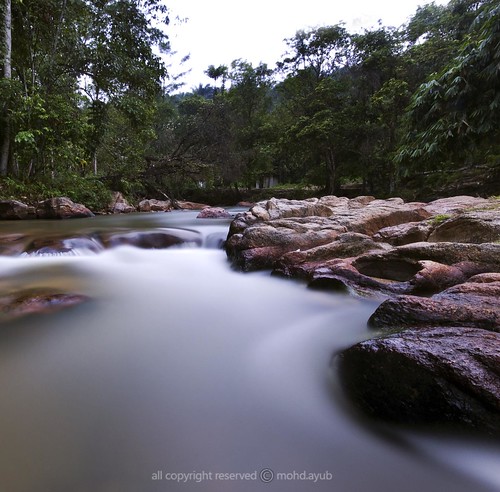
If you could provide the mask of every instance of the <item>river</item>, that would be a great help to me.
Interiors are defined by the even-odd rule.
[[[383,433],[356,417],[337,389],[336,373],[331,367],[332,354],[371,336],[365,324],[377,302],[306,289],[302,283],[273,277],[267,272],[245,274],[232,270],[220,245],[227,233],[229,220],[196,219],[196,212],[171,212],[61,221],[0,222],[0,233],[28,233],[32,235],[77,234],[106,230],[181,228],[196,232],[201,241],[159,251],[122,246],[102,251],[83,250],[63,255],[0,256],[1,294],[26,288],[53,287],[90,296],[91,302],[49,315],[32,315],[0,326],[0,490],[8,492],[154,492],[158,491],[401,492],[490,492],[500,490],[500,444],[451,436],[434,436],[386,429]]]

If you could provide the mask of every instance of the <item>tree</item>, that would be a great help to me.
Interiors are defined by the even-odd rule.
[[[500,42],[500,7],[496,1],[485,2],[477,15],[469,34],[465,39],[459,54],[442,71],[420,86],[412,99],[408,115],[406,139],[397,157],[398,162],[404,162],[421,166],[432,167],[440,166],[451,159],[457,164],[463,165],[472,159],[484,160],[487,153],[498,146],[499,130],[500,88],[499,79],[500,53],[498,49]]]
[[[10,82],[12,77],[11,61],[12,53],[12,17],[11,0],[5,0],[5,4],[3,10],[3,44],[1,53],[3,54],[3,78],[2,82],[7,86]],[[7,174],[10,150],[10,141],[11,143],[9,108],[6,100],[1,111],[1,115],[3,122],[3,133],[1,141],[0,156],[0,175],[4,176]]]
[[[343,151],[343,140],[349,97],[343,78],[351,61],[350,36],[340,24],[307,31],[298,31],[294,37],[288,40],[290,51],[285,59],[278,64],[279,69],[288,76],[279,87],[280,92],[286,100],[287,109],[290,115],[288,128],[284,132],[281,142],[282,146],[295,148],[297,144],[302,147],[301,154],[304,164],[309,170],[305,170],[304,175],[321,174],[327,193],[334,193],[338,191],[340,183],[341,155]]]

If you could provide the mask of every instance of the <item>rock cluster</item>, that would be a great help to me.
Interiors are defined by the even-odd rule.
[[[350,398],[367,413],[380,419],[415,424],[456,425],[498,434],[500,428],[500,200],[469,197],[452,197],[428,203],[405,203],[402,199],[377,200],[372,197],[345,198],[325,197],[300,201],[274,199],[258,203],[247,212],[237,215],[231,225],[226,245],[227,255],[234,265],[243,270],[269,269],[282,276],[306,279],[311,287],[347,291],[357,295],[372,295],[384,300],[369,320],[369,325],[379,331],[378,337],[358,344],[343,352],[337,359],[343,387]]]
[[[74,218],[93,217],[94,215],[88,208],[81,204],[75,203],[67,197],[56,197],[39,202],[36,207],[25,204],[16,200],[6,200],[0,201],[0,219],[5,220],[40,219],[63,219]]]

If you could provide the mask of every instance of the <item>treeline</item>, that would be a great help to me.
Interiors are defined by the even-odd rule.
[[[453,0],[446,6],[431,4],[419,8],[409,22],[399,29],[382,26],[357,34],[349,33],[342,24],[298,32],[287,41],[288,49],[273,71],[263,64],[255,66],[243,60],[234,60],[230,66],[207,67],[207,74],[214,82],[180,94],[163,84],[167,73],[154,46],[169,50],[166,32],[156,26],[168,24],[167,13],[159,0],[8,0],[3,13],[3,66],[0,93],[2,115],[0,172],[7,183],[72,186],[77,190],[111,188],[133,194],[181,196],[191,189],[251,188],[273,179],[283,184],[318,187],[322,192],[339,194],[341,187],[352,182],[367,192],[386,196],[410,187],[418,196],[429,182],[438,185],[468,175],[484,183],[498,177],[500,162],[499,118],[500,112],[500,8],[497,0]],[[14,40],[9,50],[9,35]]]

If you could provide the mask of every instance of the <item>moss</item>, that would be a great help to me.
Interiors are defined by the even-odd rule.
[[[451,215],[447,214],[438,214],[430,219],[431,224],[435,226],[437,226],[441,224],[450,218],[451,218]]]

